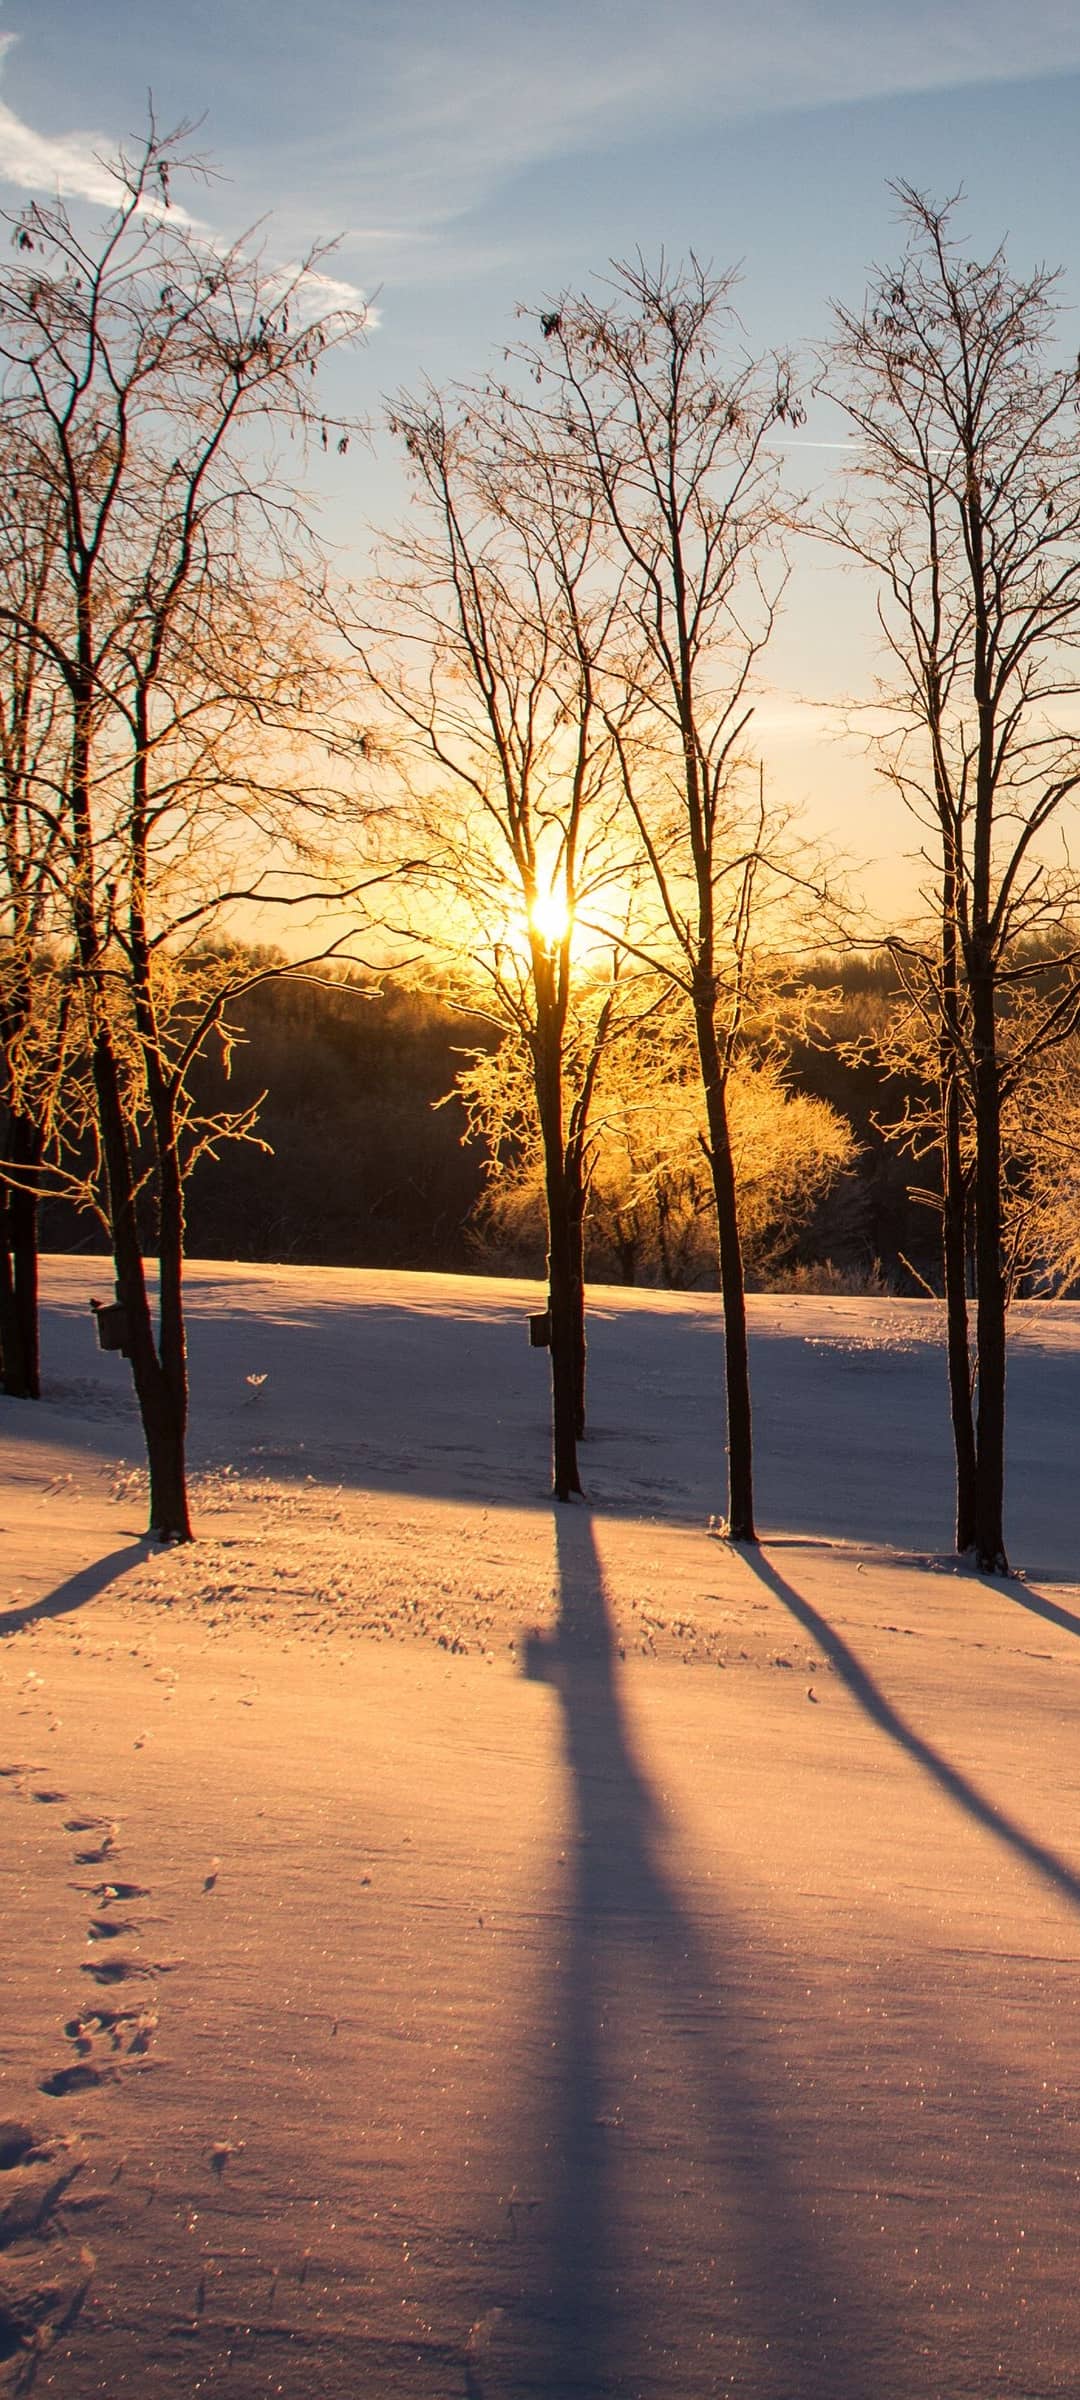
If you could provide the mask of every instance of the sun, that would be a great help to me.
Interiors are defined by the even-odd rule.
[[[571,913],[564,893],[554,889],[538,893],[529,910],[530,923],[546,948],[553,951],[562,945],[570,929]]]

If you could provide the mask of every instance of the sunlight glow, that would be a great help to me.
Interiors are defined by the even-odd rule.
[[[545,893],[538,893],[529,911],[531,925],[547,949],[555,951],[565,939],[571,925],[571,913],[564,893],[553,889]]]

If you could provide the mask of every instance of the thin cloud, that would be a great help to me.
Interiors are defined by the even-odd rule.
[[[622,1],[615,28],[610,10],[576,0],[520,0],[495,23],[486,0],[414,0],[410,8],[374,12],[375,33],[342,44],[319,133],[295,136],[275,165],[291,213],[314,187],[325,212],[339,196],[352,227],[365,226],[374,265],[400,283],[430,270],[429,245],[453,249],[466,219],[494,206],[501,186],[531,169],[764,116],[860,105],[969,86],[1004,85],[1080,70],[1080,17],[1073,0],[1031,0],[1021,20],[1012,0],[984,0],[977,17],[969,0],[884,0],[868,11],[863,0],[766,0],[752,18],[741,0]]]
[[[268,269],[267,281],[268,290],[282,300],[286,297],[305,322],[331,318],[340,315],[362,314],[365,332],[376,330],[380,322],[380,312],[368,299],[361,288],[347,279],[333,275],[318,267],[307,267],[298,259]]]
[[[272,168],[255,142],[230,148],[231,168],[280,224],[311,226],[312,206],[327,227],[348,226],[348,249],[374,277],[400,284],[458,268],[462,244],[470,258],[501,257],[501,243],[479,230],[478,218],[495,219],[501,190],[530,171],[762,117],[858,105],[968,86],[1009,85],[1080,70],[1080,15],[1073,0],[1030,0],[1022,16],[1008,0],[901,0],[765,0],[753,15],[737,0],[621,0],[618,12],[591,0],[525,0],[495,14],[490,0],[374,0],[361,12],[327,11],[324,75],[306,124],[292,121],[274,145]],[[21,189],[115,204],[116,188],[103,161],[113,142],[86,132],[41,135],[0,102],[0,175]],[[256,99],[261,68],[257,51],[251,63]],[[284,0],[270,0],[270,17],[284,16]],[[15,37],[0,37],[0,62]]]
[[[115,206],[118,192],[117,180],[98,155],[108,145],[87,134],[73,133],[58,137],[40,135],[20,120],[4,102],[0,101],[0,178],[29,193],[46,193],[81,198],[97,205]],[[0,36],[0,72],[19,36],[8,32]]]
[[[378,324],[379,318],[377,309],[373,308],[360,288],[346,279],[333,276],[316,269],[302,269],[297,277],[296,289],[320,311],[338,309],[349,310],[364,309],[368,328]]]
[[[125,184],[109,162],[117,147],[105,137],[75,133],[59,137],[39,135],[0,100],[0,179],[29,194],[45,194],[115,209],[124,196]],[[359,287],[343,277],[293,262],[273,271],[271,282],[280,286],[292,285],[300,305],[314,316],[339,311],[364,311],[368,331],[377,327],[380,318]],[[209,249],[218,247],[211,227],[174,202],[149,193],[140,204],[143,215],[170,218]],[[0,70],[19,37],[9,33],[0,35]]]
[[[59,136],[42,136],[20,119],[7,104],[0,100],[0,179],[29,194],[80,200],[114,210],[124,198],[126,187],[110,161],[117,155],[118,144],[103,136],[75,133]],[[192,233],[206,235],[210,229],[180,206],[148,193],[140,203],[140,213],[150,217],[170,216]],[[0,35],[0,73],[19,37],[12,33]]]

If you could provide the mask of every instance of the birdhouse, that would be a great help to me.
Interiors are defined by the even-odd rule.
[[[530,1344],[533,1348],[549,1349],[551,1344],[551,1322],[550,1309],[530,1315],[528,1320]]]
[[[126,1310],[121,1302],[102,1303],[92,1298],[90,1304],[95,1318],[99,1347],[104,1351],[112,1351],[127,1355],[127,1321]]]

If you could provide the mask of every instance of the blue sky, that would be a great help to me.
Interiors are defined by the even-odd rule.
[[[194,205],[230,235],[272,211],[274,254],[293,258],[315,238],[342,236],[335,273],[361,291],[378,291],[379,324],[352,371],[354,406],[373,413],[387,390],[477,372],[514,332],[513,309],[601,271],[612,254],[695,251],[718,266],[742,263],[741,312],[752,344],[801,345],[827,330],[829,296],[858,299],[871,261],[891,257],[898,241],[889,177],[904,176],[940,199],[963,186],[973,254],[1007,234],[1014,266],[1061,262],[1068,306],[1080,299],[1080,11],[1073,0],[935,0],[759,0],[759,8],[698,0],[311,0],[303,10],[264,0],[0,0],[0,203],[61,186],[74,199],[101,195],[100,153],[143,126],[148,88],[162,123],[202,118],[199,140],[222,176]],[[776,689],[759,718],[771,775],[865,853],[883,855],[912,837],[872,792],[867,768],[826,737],[820,706],[866,676],[870,630],[863,599],[821,561],[801,560],[773,666]],[[395,471],[382,448],[349,468],[333,503],[334,530],[360,563],[364,517],[391,514],[399,502]],[[806,449],[793,464],[809,475],[830,456]],[[827,442],[840,430],[814,415],[807,436]]]

